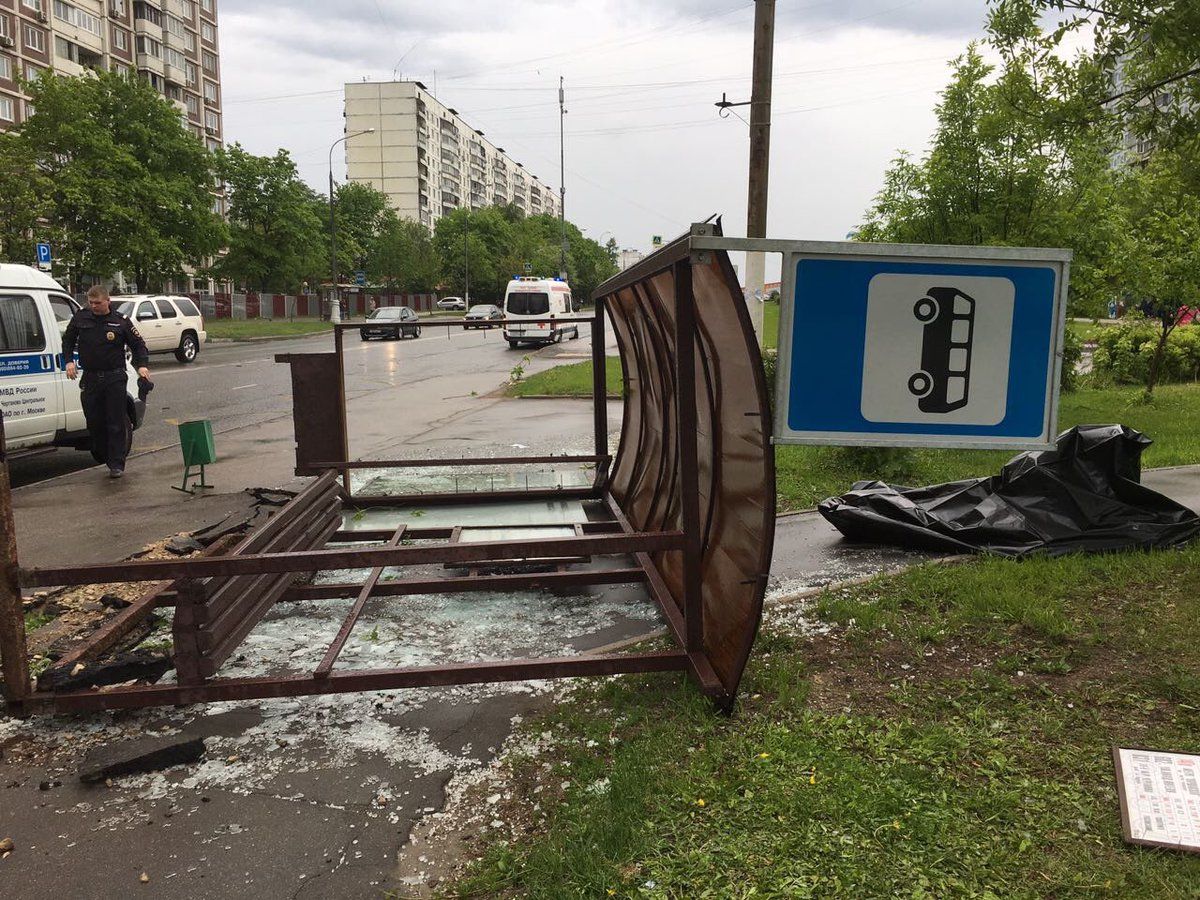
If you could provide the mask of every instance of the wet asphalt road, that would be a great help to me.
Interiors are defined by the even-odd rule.
[[[133,455],[178,444],[177,424],[197,418],[211,419],[216,434],[247,428],[291,414],[292,394],[288,366],[274,362],[275,354],[333,351],[333,338],[329,333],[304,338],[255,342],[207,344],[195,364],[178,363],[171,354],[152,356],[150,369],[155,388],[148,397],[145,421],[134,437]],[[557,353],[584,354],[590,349],[588,325],[580,326],[581,339],[539,350],[529,348],[509,349],[499,329],[471,330],[425,327],[420,338],[362,342],[355,331],[345,335],[348,400],[376,390],[403,386],[420,393],[413,395],[428,399],[427,389],[438,389],[433,380],[465,371],[494,372],[498,386],[525,354],[532,354],[538,362]],[[60,450],[11,462],[13,487],[20,487],[94,466],[89,454],[70,450]]]

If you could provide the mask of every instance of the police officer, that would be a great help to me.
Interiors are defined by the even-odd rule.
[[[108,291],[103,286],[95,285],[87,293],[88,308],[75,312],[62,339],[67,378],[74,380],[78,370],[73,358],[77,347],[82,369],[82,405],[92,444],[92,454],[98,462],[107,463],[110,477],[119,478],[123,475],[129,444],[129,424],[126,403],[127,392],[126,347],[130,349],[140,378],[149,379],[147,346],[132,321],[112,308]]]

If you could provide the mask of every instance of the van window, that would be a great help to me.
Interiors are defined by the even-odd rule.
[[[197,317],[201,315],[199,310],[190,298],[183,297],[174,298],[175,305],[179,308],[180,313],[185,316],[192,316]]]
[[[549,294],[542,292],[515,292],[509,294],[506,301],[506,308],[509,313],[516,315],[546,315],[549,311]]]
[[[156,302],[160,315],[164,318],[176,318],[178,314],[171,301],[165,298],[159,298]]]
[[[41,351],[46,348],[46,340],[36,303],[31,296],[8,296],[0,298],[0,352]]]
[[[52,295],[50,298],[50,304],[56,321],[60,324],[69,322],[78,308],[72,301],[67,298],[62,296]]]

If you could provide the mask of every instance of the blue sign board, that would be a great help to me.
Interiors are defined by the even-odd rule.
[[[355,283],[360,286],[365,286],[366,282],[366,273],[363,271],[355,271]]]
[[[36,244],[37,258],[37,262],[41,265],[45,266],[50,265],[52,260],[50,243],[40,242]]]
[[[1053,250],[800,242],[784,258],[775,433],[776,443],[935,447],[1050,448],[1055,437],[1069,251]]]

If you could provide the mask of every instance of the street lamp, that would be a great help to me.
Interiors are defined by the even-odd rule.
[[[331,253],[331,295],[330,322],[339,323],[341,319],[340,294],[338,283],[336,255],[336,232],[334,184],[332,161],[332,154],[337,145],[351,138],[366,134],[374,133],[376,129],[372,127],[356,132],[344,135],[332,144],[329,151],[329,198]]]

